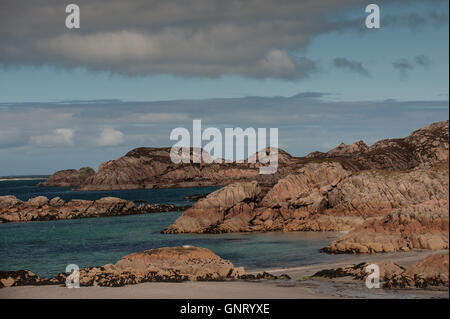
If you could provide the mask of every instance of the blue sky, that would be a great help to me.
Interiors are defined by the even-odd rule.
[[[280,144],[290,152],[300,156],[317,149],[324,151],[342,142],[350,143],[363,138],[369,144],[381,138],[403,136],[429,122],[448,119],[449,54],[448,1],[379,1],[381,12],[381,29],[366,29],[364,25],[366,1],[326,1],[286,2],[283,9],[277,1],[267,1],[264,6],[244,8],[240,11],[220,9],[216,11],[214,0],[207,3],[195,0],[190,9],[175,1],[171,10],[182,8],[183,15],[172,14],[166,10],[150,10],[137,15],[136,6],[121,4],[123,9],[110,19],[89,12],[88,2],[79,1],[81,12],[81,30],[72,32],[59,25],[65,16],[63,8],[48,1],[41,5],[19,1],[0,10],[0,107],[0,175],[51,173],[55,170],[89,165],[95,168],[102,162],[122,155],[135,146],[169,146],[170,129],[180,125],[190,127],[193,118],[203,118],[207,124],[222,127],[227,125],[280,127]],[[303,92],[323,93],[312,99],[285,99]],[[330,116],[330,121],[312,120],[303,122],[302,111],[311,118]],[[93,1],[107,12],[112,1]],[[235,117],[217,116],[228,108]],[[266,97],[255,104],[244,97]],[[27,20],[27,10],[35,10],[36,14]],[[214,19],[202,13],[203,5]],[[89,103],[85,101],[104,99],[103,103]],[[372,119],[364,125],[360,124],[368,117]],[[314,138],[305,137],[306,132],[313,134]],[[134,117],[130,117],[127,110],[133,110]],[[106,142],[100,140],[107,135]]]

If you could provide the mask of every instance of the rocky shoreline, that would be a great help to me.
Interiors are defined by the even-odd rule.
[[[406,269],[390,261],[383,261],[377,264],[380,270],[380,285],[384,288],[420,288],[443,287],[449,287],[449,253],[444,254],[432,254],[418,261]],[[369,274],[365,268],[370,264],[365,262],[356,265],[352,265],[335,269],[325,269],[318,272],[307,278],[303,278],[303,280],[310,279],[315,279],[322,278],[331,279],[343,277],[351,277],[360,280],[365,280]]]
[[[147,250],[125,256],[114,264],[108,264],[96,267],[85,267],[70,274],[62,273],[50,278],[42,278],[27,270],[11,271],[0,271],[0,288],[24,286],[45,286],[50,285],[65,286],[67,282],[72,283],[79,279],[80,286],[85,287],[97,286],[102,287],[120,287],[149,282],[178,282],[195,281],[199,282],[208,281],[212,282],[237,281],[243,282],[279,281],[296,282],[300,283],[313,280],[324,279],[332,281],[343,277],[358,280],[365,280],[369,274],[366,270],[367,262],[331,269],[324,268],[307,277],[294,278],[290,277],[295,274],[286,269],[291,276],[285,273],[277,275],[264,271],[257,273],[247,273],[243,267],[236,267],[229,261],[223,259],[208,249],[190,246],[182,246],[180,247],[166,247]],[[407,267],[401,266],[391,261],[381,261],[376,263],[380,268],[380,279],[382,288],[388,289],[392,288],[397,289],[411,288],[418,289],[444,288],[449,286],[449,252],[442,254],[431,254]]]
[[[100,217],[118,216],[153,213],[175,211],[181,211],[186,209],[190,206],[178,206],[171,204],[137,204],[133,202],[114,197],[105,197],[94,201],[88,200],[81,200],[75,199],[67,202],[58,197],[49,200],[46,196],[40,196],[32,198],[27,201],[22,201],[14,196],[9,195],[7,196],[0,196],[0,223],[13,222],[42,221]]]

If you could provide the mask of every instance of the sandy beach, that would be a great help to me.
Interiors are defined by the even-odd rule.
[[[370,255],[349,255],[347,259],[338,263],[319,264],[301,267],[270,269],[263,270],[276,275],[285,274],[291,276],[291,280],[260,281],[194,282],[170,283],[162,282],[146,283],[121,287],[83,287],[76,289],[70,289],[60,286],[29,286],[13,287],[0,289],[0,298],[4,299],[11,298],[30,298],[35,299],[52,298],[63,299],[70,298],[81,299],[104,298],[110,299],[123,298],[140,299],[144,298],[159,299],[178,299],[182,298],[191,299],[216,299],[220,298],[249,299],[260,299],[264,298],[275,299],[342,298],[449,298],[449,289],[431,290],[417,290],[367,289],[363,281],[342,278],[334,280],[311,280],[297,281],[301,277],[309,276],[322,269],[335,268],[364,261],[374,263],[386,260],[390,260],[402,266],[408,266],[431,253],[427,251],[413,251],[411,252]],[[441,253],[447,251],[436,251],[435,253]]]

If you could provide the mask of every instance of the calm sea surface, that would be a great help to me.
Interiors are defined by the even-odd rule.
[[[336,261],[341,257],[319,253],[319,249],[327,245],[333,240],[334,233],[278,233],[210,234],[161,234],[160,231],[175,221],[182,214],[178,212],[139,215],[84,219],[0,224],[0,270],[11,270],[28,269],[42,276],[48,276],[63,272],[67,264],[76,264],[82,267],[114,263],[126,254],[152,248],[182,245],[191,245],[209,248],[222,257],[231,261],[237,266],[244,266],[248,269],[285,267],[307,265],[331,260]],[[0,195],[14,195],[23,200],[40,195],[51,198],[58,196],[65,200],[78,199],[96,199],[106,196],[114,196],[129,200],[144,200],[150,203],[173,203],[179,205],[185,205],[189,203],[183,196],[214,191],[217,187],[170,189],[111,191],[73,191],[69,188],[39,188],[34,185],[40,180],[0,181]]]

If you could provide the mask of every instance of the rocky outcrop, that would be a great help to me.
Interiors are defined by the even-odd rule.
[[[99,166],[98,173],[86,179],[80,189],[85,190],[123,189],[187,187],[227,185],[233,182],[258,180],[263,184],[272,185],[289,170],[287,163],[294,165],[291,156],[279,149],[279,163],[282,167],[273,175],[264,175],[259,174],[260,163],[249,163],[245,161],[241,163],[192,163],[184,163],[176,164],[172,162],[170,156],[171,148],[139,148],[131,151],[124,156],[112,161],[105,162]]]
[[[18,271],[0,271],[0,288],[10,287],[14,286],[35,285],[39,284],[44,280],[38,276],[30,271],[26,270],[20,270]]]
[[[257,182],[252,182],[246,182],[231,184],[208,195],[194,204],[192,208],[188,209],[175,223],[163,231],[165,233],[193,233],[210,232],[218,223],[226,218],[225,214],[237,209],[240,218],[244,218],[244,209],[249,211],[254,208],[254,204],[261,192]]]
[[[188,207],[178,207],[172,204],[141,204],[137,205],[133,202],[113,197],[105,197],[95,201],[85,200],[74,200],[67,202],[58,197],[56,197],[50,200],[46,197],[40,196],[32,198],[25,202],[20,200],[13,196],[0,196],[0,222],[14,222],[35,221],[50,220],[73,219],[93,217],[101,217],[162,212],[183,210]]]
[[[343,177],[349,174],[337,163],[325,164],[309,164],[305,167],[300,169],[296,175],[290,175],[280,181],[264,196],[261,188],[256,181],[244,183],[238,183],[232,184],[210,194],[205,198],[200,200],[191,208],[184,212],[182,216],[172,225],[165,229],[163,233],[204,233],[210,232],[217,233],[230,232],[269,231],[284,230],[288,231],[301,230],[334,230],[338,224],[340,229],[346,230],[362,222],[362,218],[341,216],[330,216],[315,214],[327,208],[326,192],[334,187]]]
[[[379,141],[368,147],[361,141],[348,145],[342,144],[327,153],[317,152],[313,152],[306,157],[314,161],[332,159],[341,163],[344,168],[354,171],[372,169],[399,170],[407,170],[418,166],[434,164],[440,162],[448,162],[449,156],[449,120],[445,121],[434,123],[415,131],[405,138],[388,139]]]
[[[80,269],[78,274],[81,286],[99,286],[114,287],[147,282],[172,281],[211,281],[234,280],[246,275],[242,267],[235,268],[232,263],[221,258],[208,249],[189,246],[181,247],[167,247],[147,250],[125,256],[115,264],[109,264],[98,267],[88,267]],[[3,271],[0,275],[0,287],[25,285],[62,284],[66,282],[67,274],[63,273],[51,278],[41,278],[28,271],[7,272]]]
[[[327,152],[326,155],[327,157],[342,156],[351,156],[354,154],[364,153],[368,151],[369,147],[361,140],[359,141],[349,145],[344,144],[346,143],[341,143],[340,145],[333,149]]]
[[[234,268],[232,263],[221,258],[208,249],[189,246],[171,247],[147,250],[139,253],[135,253],[125,256],[115,264],[110,264],[100,267],[84,268],[80,270],[80,285],[85,286],[120,286],[145,282],[166,281],[212,281],[236,279],[245,273],[243,268]],[[59,277],[65,280],[66,274],[60,274]]]
[[[381,252],[408,251],[412,249],[421,249],[440,250],[449,248],[449,211],[448,200],[433,200],[419,204],[397,209],[382,218],[371,218],[367,220],[348,234],[342,236],[333,242],[323,250],[330,253],[366,253]]]
[[[302,280],[310,279],[323,278],[333,279],[337,278],[346,277],[352,277],[356,279],[365,280],[370,272],[366,271],[367,267],[371,263],[364,262],[355,265],[351,265],[334,269],[324,269],[317,272],[311,276],[302,278]],[[402,267],[389,261],[382,261],[375,264],[379,267],[380,280],[398,274],[402,273],[405,269]]]
[[[81,185],[85,182],[87,178],[95,174],[95,172],[92,168],[88,167],[83,167],[78,170],[72,169],[65,170],[59,171],[51,175],[50,178],[43,182],[38,184],[38,186],[53,187],[76,187]]]
[[[329,191],[328,196],[329,209],[327,210],[327,214],[340,215],[383,216],[390,212],[394,209],[414,205],[428,201],[437,200],[448,200],[449,184],[448,180],[449,176],[448,163],[444,165],[438,165],[431,168],[417,168],[413,170],[397,172],[381,170],[372,170],[353,173]]]
[[[376,263],[380,271],[380,283],[383,288],[416,288],[445,287],[449,287],[449,253],[444,254],[432,254],[412,265],[406,269],[389,261],[385,261]],[[371,263],[361,263],[356,265],[352,265],[335,269],[324,269],[305,279],[325,278],[332,279],[342,277],[353,277],[354,279],[365,280],[371,271],[366,271],[367,266]]]
[[[449,253],[445,254],[435,254],[427,256],[425,259],[420,260],[415,264],[409,267],[404,271],[399,274],[397,273],[392,273],[391,275],[384,278],[383,286],[389,288],[425,288],[435,286],[442,286],[449,287]]]
[[[285,231],[348,231],[356,228],[369,218],[386,216],[396,209],[406,208],[424,203],[422,210],[417,206],[418,214],[425,216],[448,203],[448,165],[439,165],[429,169],[421,167],[411,171],[401,172],[380,171],[352,172],[345,170],[338,162],[324,162],[320,163],[309,163],[295,172],[280,180],[265,194],[256,182],[232,184],[210,194],[204,199],[198,201],[192,208],[185,211],[174,224],[162,232],[169,233],[193,232],[197,233],[212,232]],[[442,234],[448,233],[448,222],[446,230],[444,221]],[[442,221],[449,215],[442,210]],[[433,206],[434,201],[440,203]]]
[[[310,211],[318,212],[327,207],[327,203],[326,194],[340,183],[340,182],[351,173],[343,169],[339,163],[325,163],[319,164],[311,163],[282,179],[271,189],[268,192],[261,201],[261,205],[265,207],[289,207],[293,208],[308,207]]]

